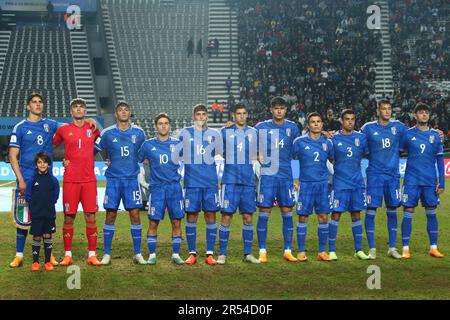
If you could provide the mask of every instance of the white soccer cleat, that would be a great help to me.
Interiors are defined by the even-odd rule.
[[[396,248],[391,248],[390,250],[389,248],[387,255],[388,253],[388,256],[393,258],[396,259],[402,259],[402,255],[398,252]]]
[[[226,256],[224,255],[219,255],[217,260],[217,264],[222,265],[226,263]]]
[[[371,248],[369,251],[368,255],[369,259],[373,259],[372,260],[376,259],[376,248]]]
[[[257,264],[262,263],[258,260],[260,259],[255,258],[253,255],[249,254],[245,256],[244,259],[245,262],[253,263]]]
[[[105,254],[102,259],[101,262],[102,265],[109,265],[111,262],[111,256],[107,254]]]
[[[142,254],[138,254],[133,257],[133,262],[136,264],[142,265],[146,265],[147,263],[147,261],[143,258]]]

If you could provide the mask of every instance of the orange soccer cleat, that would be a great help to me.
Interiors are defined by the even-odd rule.
[[[283,256],[283,260],[284,259],[290,262],[297,262],[298,260],[297,258],[293,256],[291,252],[285,252]]]
[[[54,266],[58,266],[59,264],[54,256],[52,255],[50,258],[50,263]]]
[[[206,264],[211,265],[217,265],[218,263],[214,258],[212,255],[208,255],[205,259]]]
[[[317,260],[322,261],[330,262],[331,260],[331,259],[326,252],[320,252],[317,256]]]
[[[40,269],[40,264],[38,262],[34,262],[31,267],[31,270],[34,271],[39,271]]]
[[[53,271],[54,269],[54,267],[52,263],[50,262],[48,262],[44,264],[44,267],[46,271]]]
[[[87,263],[89,265],[96,266],[100,266],[102,265],[100,261],[98,260],[96,256],[90,256],[89,258],[88,256]]]
[[[196,255],[192,254],[190,254],[188,258],[185,262],[185,264],[190,265],[192,265],[196,263],[198,258],[197,257]]]
[[[429,254],[431,257],[442,258],[445,256],[437,250],[439,249],[431,249],[429,252]]]
[[[59,263],[59,266],[68,266],[73,264],[73,260],[71,256],[64,256],[63,260]]]
[[[23,257],[15,256],[11,263],[10,262],[10,267],[13,268],[21,267],[23,264]]]
[[[297,260],[300,262],[306,262],[308,259],[305,252],[299,252],[297,256]]]

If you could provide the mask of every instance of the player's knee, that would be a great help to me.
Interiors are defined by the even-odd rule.
[[[253,222],[252,215],[250,214],[242,214],[243,222],[246,224],[252,224]]]
[[[46,239],[51,239],[51,234],[43,234],[43,238]]]
[[[404,211],[412,213],[414,212],[414,207],[404,207]]]
[[[298,216],[298,220],[300,223],[304,223],[308,221],[308,216],[304,215],[300,215]]]
[[[226,213],[222,213],[221,224],[226,225],[230,225],[232,218],[232,214]]]
[[[34,236],[33,239],[35,241],[41,241],[42,240],[41,236]]]
[[[326,214],[319,214],[318,217],[319,222],[321,223],[328,222],[328,215]]]
[[[341,213],[335,212],[333,212],[332,215],[332,220],[339,221],[341,217]]]

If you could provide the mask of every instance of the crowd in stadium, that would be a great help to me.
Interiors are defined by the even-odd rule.
[[[365,28],[367,18],[365,1],[349,0],[336,2],[325,0],[320,2],[283,0],[279,1],[255,0],[243,2],[233,2],[239,16],[240,97],[240,101],[249,107],[252,125],[269,117],[268,101],[274,95],[282,93],[290,107],[289,117],[299,122],[299,126],[302,130],[307,112],[318,111],[326,117],[326,129],[337,129],[339,125],[336,119],[343,108],[352,106],[358,115],[358,127],[376,118],[375,73],[375,60],[381,56],[382,45],[379,33]],[[448,35],[445,25],[440,25],[435,18],[447,14],[444,1],[406,1],[394,3],[394,13],[391,17],[393,23],[391,43],[402,43],[401,49],[393,52],[393,65],[394,81],[400,81],[392,99],[396,118],[408,125],[413,125],[412,109],[418,101],[428,102],[433,108],[432,124],[447,131],[449,100],[448,96],[428,87],[421,81],[425,78],[446,79],[449,68]],[[410,58],[406,56],[407,40],[410,33],[417,34],[417,66],[410,64]]]

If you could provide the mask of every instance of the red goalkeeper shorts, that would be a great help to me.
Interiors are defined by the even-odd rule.
[[[65,214],[77,214],[78,208],[79,203],[81,202],[83,209],[84,213],[94,213],[98,211],[97,198],[97,181],[92,181],[90,182],[63,182],[63,205]]]

